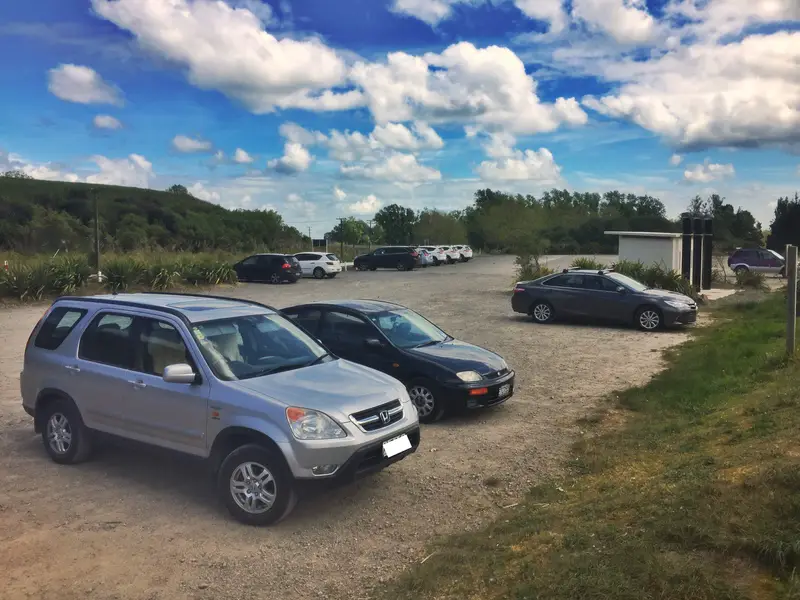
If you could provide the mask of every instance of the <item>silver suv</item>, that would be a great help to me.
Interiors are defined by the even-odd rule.
[[[105,433],[209,459],[216,476],[219,494],[234,517],[250,525],[269,525],[288,515],[296,503],[299,482],[309,480],[343,481],[379,470],[416,451],[420,436],[417,412],[402,384],[386,374],[334,357],[317,341],[269,307],[248,301],[197,295],[159,294],[126,294],[89,297],[61,297],[49,308],[33,331],[26,347],[21,382],[22,402],[53,461],[69,465],[89,458],[93,440]]]

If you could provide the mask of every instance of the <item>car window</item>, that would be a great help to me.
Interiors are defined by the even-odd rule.
[[[613,281],[622,285],[636,292],[641,292],[650,288],[637,280],[622,274],[612,272],[606,276]]]
[[[253,256],[248,258],[247,258],[242,261],[241,264],[247,266],[252,266],[258,263],[258,258],[257,256]]]
[[[303,309],[298,312],[290,313],[285,313],[287,318],[304,329],[312,335],[317,335],[317,331],[321,317],[321,310],[317,309]]]
[[[313,261],[318,259],[318,256],[306,253],[302,254],[298,254],[294,257],[299,261]]]
[[[584,275],[580,274],[563,274],[555,277],[544,282],[544,286],[559,287],[580,288],[584,287]]]
[[[55,350],[60,346],[69,334],[86,314],[86,310],[68,307],[56,307],[50,313],[44,321],[34,341],[36,347],[48,350]]]
[[[385,254],[385,249],[383,249],[382,248],[374,251],[374,255],[379,256]]]
[[[765,260],[771,261],[775,259],[774,255],[767,251],[761,250],[758,253],[760,259]]]
[[[319,335],[323,342],[330,341],[351,344],[360,343],[371,337],[376,337],[376,333],[373,327],[360,317],[337,311],[328,311],[325,315],[322,325],[319,329]]]
[[[277,257],[271,256],[257,256],[258,262],[258,266],[264,268],[269,268],[275,265]]]
[[[193,361],[180,333],[174,326],[161,320],[136,317],[140,324],[140,338],[143,372],[162,377],[164,369],[168,366],[178,364],[192,364]]]
[[[593,290],[615,292],[619,284],[601,276],[585,276],[584,281],[584,288]]]
[[[79,348],[79,357],[88,361],[105,364],[129,370],[142,370],[136,358],[136,343],[133,332],[134,328],[134,317],[127,315],[115,313],[101,313],[92,321],[83,334]]]
[[[432,323],[417,313],[409,309],[399,309],[370,315],[370,319],[394,345],[403,348],[407,348],[436,343],[444,341],[449,338],[446,334]]]
[[[326,256],[328,260],[336,262],[337,261],[339,261],[338,257],[334,254],[327,254]]]

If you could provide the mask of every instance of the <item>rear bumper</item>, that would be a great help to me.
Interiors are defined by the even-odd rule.
[[[466,409],[470,410],[490,407],[504,403],[513,396],[515,389],[515,372],[511,370],[508,374],[494,380],[459,384],[445,384],[441,386],[447,406],[452,409]],[[485,393],[475,395],[475,392],[485,389]]]
[[[531,301],[527,294],[528,293],[513,293],[511,301],[512,310],[517,313],[526,314],[530,314]]]

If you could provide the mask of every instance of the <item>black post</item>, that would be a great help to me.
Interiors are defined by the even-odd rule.
[[[704,218],[703,252],[702,259],[703,264],[702,279],[702,289],[707,290],[711,289],[712,269],[712,253],[713,231],[713,220],[710,218]]]
[[[693,218],[693,241],[692,264],[692,284],[696,291],[700,291],[701,287],[702,259],[703,218]]]
[[[101,264],[100,263],[100,238],[99,215],[99,202],[97,189],[92,191],[94,206],[94,255],[95,268],[98,274],[100,273]]]
[[[684,215],[682,218],[682,230],[683,234],[682,241],[682,277],[688,281],[691,280],[692,252],[692,220],[690,216]]]

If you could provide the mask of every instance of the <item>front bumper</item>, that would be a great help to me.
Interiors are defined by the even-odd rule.
[[[692,310],[665,310],[663,314],[665,326],[670,327],[695,324],[697,319],[697,310],[696,308]]]
[[[499,378],[471,383],[446,383],[441,386],[447,406],[452,409],[467,409],[472,410],[494,406],[504,403],[513,396],[515,389],[515,371],[511,371]],[[486,388],[486,393],[475,395],[474,391]],[[499,393],[506,388],[507,392],[503,394]]]

